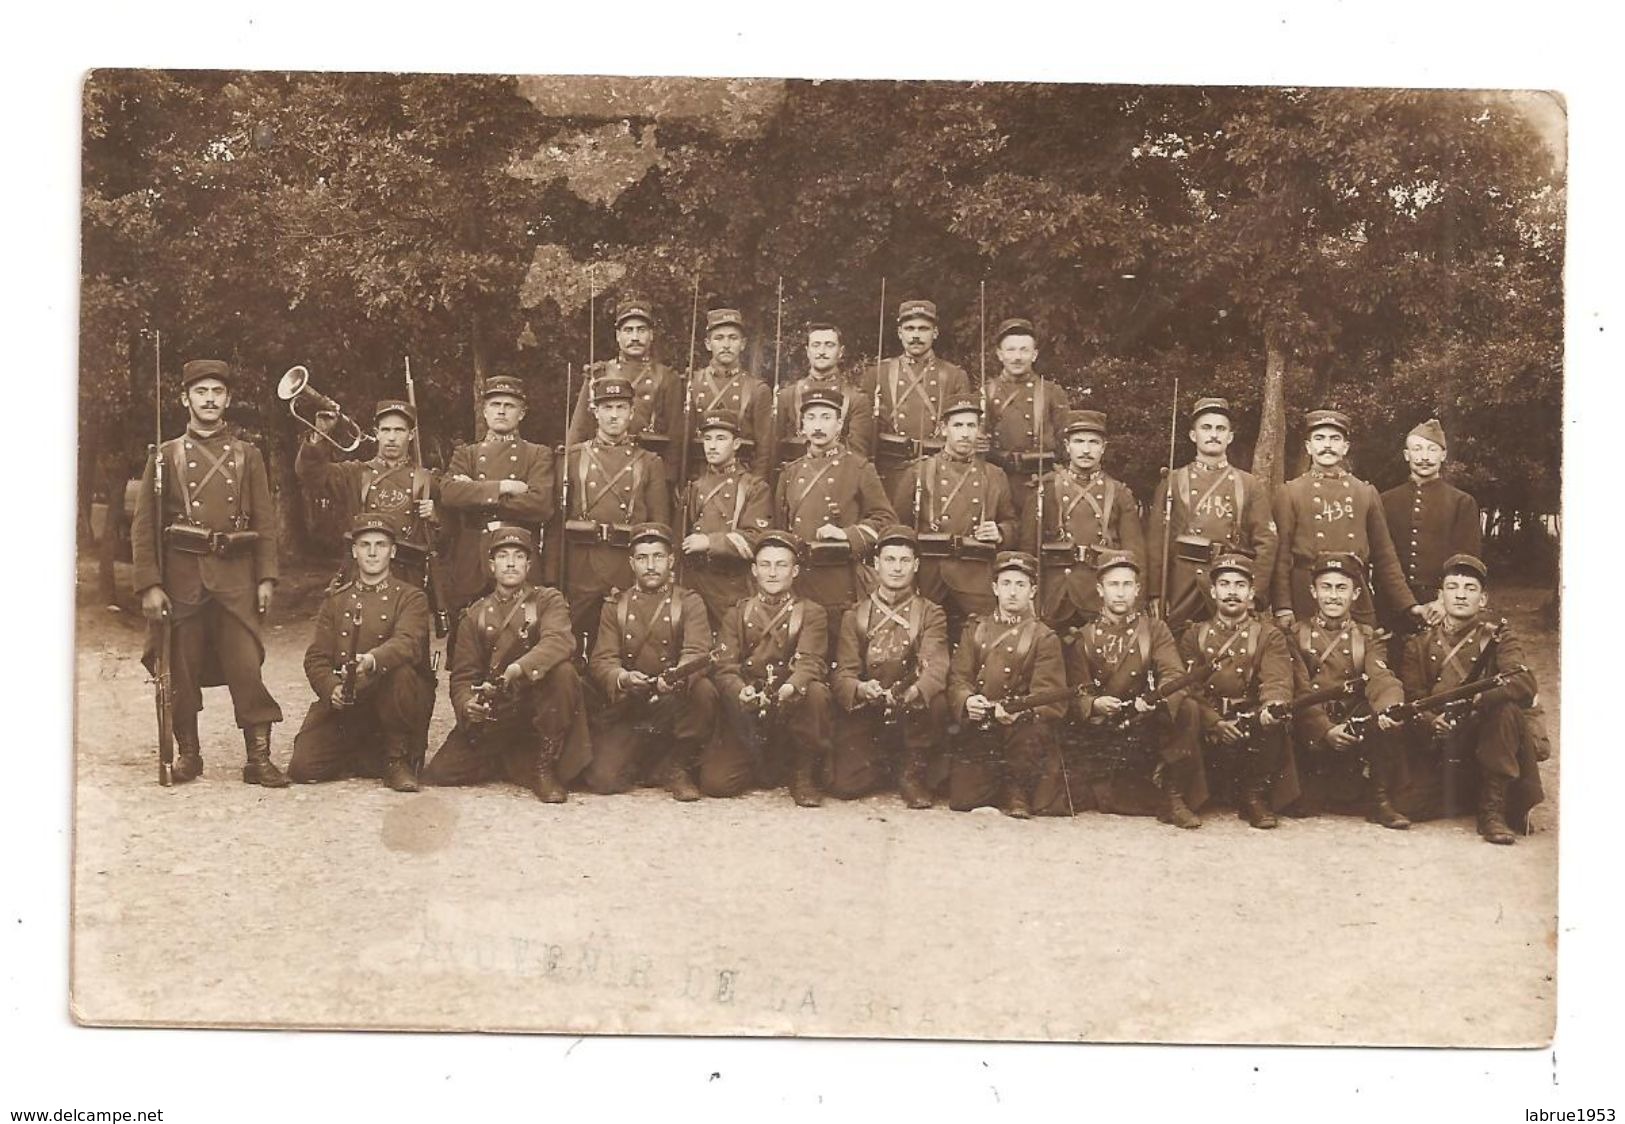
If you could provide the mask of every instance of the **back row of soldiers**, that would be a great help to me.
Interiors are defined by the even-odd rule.
[[[377,458],[333,464],[315,441],[300,450],[300,480],[357,498],[353,577],[329,596],[306,669],[318,696],[289,766],[296,779],[320,779],[343,767],[318,732],[353,706],[384,732],[370,761],[397,788],[415,787],[434,693],[407,594],[419,592],[435,525],[450,529],[448,603],[463,609],[450,660],[458,726],[424,777],[447,784],[505,774],[558,801],[576,775],[595,791],[618,791],[642,778],[665,782],[677,796],[724,795],[789,776],[798,802],[815,803],[819,788],[854,796],[895,775],[908,803],[923,806],[945,782],[954,808],[998,802],[1009,811],[1147,810],[1192,827],[1208,783],[1196,742],[1247,748],[1231,755],[1241,812],[1258,827],[1301,794],[1296,768],[1272,718],[1304,674],[1333,674],[1337,651],[1377,658],[1368,571],[1387,611],[1451,632],[1441,548],[1476,559],[1478,523],[1471,499],[1438,480],[1445,437],[1431,421],[1407,438],[1413,483],[1383,497],[1345,471],[1349,420],[1332,410],[1306,418],[1312,470],[1277,493],[1272,520],[1258,480],[1227,463],[1231,408],[1221,399],[1200,399],[1191,418],[1197,458],[1158,488],[1147,537],[1132,492],[1100,470],[1108,433],[1103,413],[1067,410],[1064,390],[1033,375],[1033,326],[1008,320],[996,335],[1003,370],[984,396],[970,395],[963,371],[934,357],[935,311],[929,302],[905,301],[898,318],[905,357],[880,365],[867,392],[838,379],[839,333],[817,325],[808,334],[813,373],[780,398],[800,416],[800,452],[768,483],[738,464],[741,446],[772,449],[777,426],[761,421],[762,385],[737,367],[744,336],[736,313],[708,315],[709,366],[689,382],[704,469],[676,489],[677,534],[671,524],[670,448],[651,427],[672,412],[670,372],[646,359],[652,319],[636,300],[618,310],[621,355],[583,393],[573,426],[596,425],[592,438],[570,440],[562,458],[517,436],[526,403],[520,381],[496,377],[485,384],[486,440],[458,449],[442,481],[405,462],[416,419],[408,403],[379,403]],[[399,593],[396,616],[430,690],[373,690],[401,665],[384,656],[362,599]],[[223,363],[187,365],[188,448],[222,438],[206,407],[230,397]],[[1230,684],[1219,666],[1200,685],[1133,708],[1171,722],[1127,722],[1113,706],[1210,658],[1246,662]],[[181,780],[202,768],[195,732],[197,662],[175,660]],[[174,606],[175,617],[258,640],[257,613],[198,614],[233,601],[203,588]],[[1357,755],[1374,819],[1396,827],[1393,767],[1377,752]],[[285,783],[268,759],[268,722],[244,709],[233,681],[254,780]],[[258,612],[268,603],[275,562],[264,535],[241,558],[257,579]],[[1345,558],[1341,617],[1318,596],[1326,557]],[[1053,726],[1072,714],[1077,750],[1110,745],[1069,770]],[[1238,726],[1220,705],[1190,718],[1196,695],[1264,708]],[[139,586],[154,542],[150,502],[135,528]],[[531,582],[538,531],[551,520],[550,557],[535,561],[560,592]],[[168,524],[209,521],[189,489]],[[886,715],[896,753],[873,753],[875,715]],[[949,726],[962,730],[955,754],[927,760]],[[1341,724],[1327,723],[1310,740],[1344,750]],[[1318,650],[1319,632],[1372,641]],[[195,490],[204,499],[230,476],[208,471]],[[149,615],[166,611],[155,582],[144,585]],[[585,691],[574,669],[579,651],[591,652]],[[1187,624],[1182,660],[1168,628]],[[648,744],[664,748],[655,767],[639,759]],[[349,689],[332,677],[345,650]],[[1492,815],[1487,837],[1512,837]],[[1044,471],[1058,445],[1066,467]],[[879,466],[853,447],[869,439]],[[1245,575],[1245,602],[1228,586]],[[765,747],[794,746],[782,762]],[[1505,636],[1489,651],[1509,660]],[[1275,604],[1275,624],[1254,615]],[[1159,612],[1138,611],[1145,592]]]

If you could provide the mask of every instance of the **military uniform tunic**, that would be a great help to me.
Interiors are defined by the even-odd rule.
[[[688,407],[694,419],[720,411],[730,411],[740,419],[742,430],[740,436],[752,444],[740,453],[764,478],[770,474],[773,445],[773,410],[771,388],[760,379],[741,368],[725,373],[712,365],[695,372],[690,381]],[[690,433],[690,474],[700,472],[706,464],[698,434]]]
[[[314,634],[304,656],[305,675],[316,697],[295,740],[287,775],[295,782],[330,780],[349,772],[365,776],[380,776],[387,760],[397,757],[419,767],[427,752],[427,732],[435,700],[435,677],[430,668],[430,612],[423,590],[388,576],[375,585],[351,580],[327,595],[318,612]],[[339,709],[330,703],[351,650],[352,636],[356,656],[371,654],[376,665],[369,674],[358,676],[355,704]]]
[[[911,463],[894,484],[892,496],[899,520],[926,534],[950,534],[949,556],[922,555],[918,581],[921,593],[946,608],[950,633],[957,632],[972,615],[989,615],[997,608],[992,590],[994,558],[1000,545],[1011,550],[1017,538],[1017,512],[1005,472],[977,456],[960,461],[944,451]],[[960,540],[970,537],[979,523],[990,520],[999,525],[1000,544],[982,544],[983,558],[964,557],[967,545]]]
[[[594,759],[584,778],[588,787],[599,794],[630,790],[646,765],[651,779],[658,779],[672,766],[685,769],[703,741],[711,737],[716,715],[716,691],[707,674],[697,674],[674,694],[652,702],[629,697],[618,683],[623,671],[637,671],[654,678],[712,650],[712,635],[703,601],[693,592],[669,583],[662,589],[650,592],[634,586],[604,601],[588,676],[607,703],[594,725]],[[664,740],[653,764],[645,760],[656,737]]]
[[[861,394],[879,405],[875,423],[875,459],[886,488],[891,491],[906,466],[925,451],[935,451],[942,446],[937,436],[941,411],[947,403],[970,394],[970,382],[964,369],[929,352],[917,361],[905,355],[884,360],[876,367],[866,368]]]
[[[1042,543],[1063,544],[1074,549],[1070,557],[1061,560],[1040,549],[1036,487],[1019,521],[1018,548],[1038,556],[1043,576],[1043,616],[1054,628],[1071,619],[1088,619],[1098,614],[1101,606],[1093,564],[1082,556],[1085,547],[1129,550],[1143,566],[1147,555],[1135,497],[1127,486],[1099,469],[1086,476],[1069,467],[1046,474],[1040,481],[1044,502]]]
[[[871,462],[837,443],[823,453],[811,452],[785,467],[779,479],[774,502],[775,524],[800,536],[809,546],[808,556],[802,559],[797,591],[822,605],[837,630],[840,615],[867,594],[872,575],[863,565],[872,555],[880,533],[897,520]],[[833,550],[831,561],[822,561],[817,551],[817,530],[827,522],[845,531],[847,551]]]
[[[1320,805],[1351,805],[1366,798],[1365,769],[1369,767],[1371,779],[1386,786],[1394,783],[1391,736],[1371,723],[1360,747],[1336,751],[1325,742],[1326,733],[1366,707],[1375,714],[1404,701],[1404,691],[1385,659],[1385,646],[1378,641],[1371,627],[1346,617],[1333,626],[1318,615],[1309,620],[1296,622],[1290,634],[1296,695],[1338,685],[1363,674],[1365,680],[1352,696],[1305,708],[1294,715],[1293,730],[1297,744],[1297,759],[1303,767],[1304,811],[1316,811]]]
[[[1019,508],[1024,507],[1040,469],[1056,461],[1065,459],[1065,440],[1064,429],[1069,411],[1069,395],[1059,384],[1031,372],[1019,381],[1002,372],[987,384],[984,406],[985,423],[990,442],[988,459],[1004,467]]]
[[[557,479],[554,472],[554,453],[550,448],[523,440],[516,432],[504,435],[489,433],[480,443],[461,446],[454,451],[441,485],[441,502],[448,514],[447,521],[454,533],[451,548],[449,604],[454,609],[467,605],[487,587],[491,578],[482,538],[489,522],[522,524],[541,540],[541,527],[555,515]],[[500,483],[505,480],[525,481],[529,490],[521,494],[500,494]]]
[[[1221,745],[1216,726],[1236,711],[1273,703],[1290,704],[1295,683],[1292,657],[1287,637],[1271,622],[1252,612],[1233,623],[1218,615],[1208,621],[1190,624],[1180,642],[1181,655],[1188,667],[1218,659],[1217,666],[1200,691],[1191,692],[1199,708],[1204,741],[1211,748]],[[1268,800],[1276,810],[1297,799],[1301,790],[1287,735],[1287,722],[1260,728],[1233,768],[1237,780],[1271,784]]]
[[[1228,543],[1248,551],[1255,557],[1255,572],[1263,577],[1255,584],[1255,607],[1261,611],[1269,609],[1271,580],[1277,551],[1278,535],[1265,484],[1257,477],[1226,462],[1216,467],[1195,460],[1175,470],[1172,476],[1174,492],[1171,527],[1165,531],[1169,481],[1158,483],[1148,510],[1146,581],[1149,598],[1162,598],[1163,544],[1166,535],[1171,553],[1178,553],[1174,540],[1183,535],[1200,536],[1214,543]],[[1168,564],[1170,590],[1164,604],[1165,617],[1174,629],[1191,620],[1203,620],[1212,615],[1214,607],[1199,566],[1173,558]]]
[[[804,455],[807,447],[806,440],[800,433],[803,402],[808,392],[819,390],[839,394],[842,399],[840,440],[861,456],[873,460],[875,440],[874,404],[872,393],[865,393],[859,384],[843,377],[821,378],[809,374],[780,390],[775,428],[777,447],[775,464],[783,464]]]
[[[678,506],[689,526],[677,529],[678,545],[691,532],[707,535],[707,549],[702,553],[682,555],[683,581],[704,600],[713,630],[718,629],[727,610],[750,593],[750,569],[756,537],[772,526],[773,506],[771,491],[762,478],[736,465],[720,472],[707,466],[702,474],[687,485],[684,500]]]
[[[627,360],[619,358],[596,363],[584,369],[585,379],[576,400],[567,434],[567,444],[574,445],[591,439],[596,430],[596,423],[591,410],[593,382],[608,377],[626,379],[633,388],[632,411],[627,433],[641,446],[661,457],[665,465],[668,480],[677,480],[681,458],[682,392],[679,376],[664,364],[650,360]]]
[[[439,483],[428,469],[418,469],[405,457],[391,463],[380,456],[363,461],[332,462],[330,445],[301,441],[295,460],[295,473],[302,486],[326,499],[338,500],[340,518],[346,526],[357,513],[376,513],[388,516],[397,530],[395,572],[406,582],[422,585],[427,555],[431,547],[434,525],[417,514],[418,501],[439,499]]]
[[[207,436],[189,428],[183,436],[164,443],[160,451],[164,466],[164,513],[160,520],[155,512],[153,463],[150,457],[142,478],[131,533],[134,588],[138,593],[159,584],[158,550],[163,549],[163,588],[171,600],[173,626],[170,670],[176,733],[195,736],[202,686],[225,684],[230,690],[237,726],[245,728],[282,720],[281,709],[266,689],[260,672],[264,654],[257,600],[258,583],[278,579],[276,533],[266,470],[260,451],[224,425]],[[181,549],[202,536],[247,531],[257,536],[252,542],[226,546],[203,554]],[[151,670],[159,634],[156,623],[149,628],[144,661]],[[165,534],[165,528],[179,525],[193,534]]]
[[[1406,581],[1418,604],[1436,600],[1444,562],[1458,552],[1482,558],[1482,530],[1478,505],[1472,496],[1436,477],[1424,482],[1413,480],[1380,494],[1386,524],[1404,570]]]
[[[661,459],[626,438],[613,444],[599,438],[570,447],[564,467],[569,473],[569,511],[565,512],[562,536],[568,547],[568,570],[563,582],[570,602],[574,630],[577,635],[595,635],[603,597],[615,590],[628,588],[634,583],[628,552],[632,525],[647,522],[669,523],[671,497]]]
[[[1403,613],[1416,605],[1391,540],[1378,493],[1373,486],[1342,469],[1327,472],[1317,467],[1283,485],[1274,498],[1275,523],[1279,529],[1280,548],[1275,561],[1271,601],[1277,611],[1290,609],[1299,617],[1311,616],[1316,609],[1311,590],[1310,567],[1317,553],[1331,551],[1355,553],[1375,580],[1365,580],[1366,595],[1355,601],[1351,614],[1362,623],[1375,624],[1376,616],[1370,593],[1374,584],[1385,613]]]

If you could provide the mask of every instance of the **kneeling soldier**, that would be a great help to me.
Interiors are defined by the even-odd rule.
[[[716,690],[704,673],[710,669],[712,637],[703,600],[697,594],[672,583],[673,546],[671,529],[662,523],[644,523],[632,530],[631,563],[636,585],[605,601],[588,674],[609,704],[594,723],[593,758],[584,779],[591,791],[606,794],[628,791],[646,772],[665,786],[677,800],[692,801],[701,796],[689,773],[701,746],[712,734],[716,709]]]
[[[822,804],[814,772],[829,748],[830,698],[827,683],[827,617],[818,602],[792,593],[804,544],[794,533],[772,530],[763,533],[755,543],[752,571],[756,591],[726,613],[721,631],[714,678],[727,721],[721,735],[703,752],[700,773],[702,791],[709,796],[733,796],[746,789],[757,772],[774,784],[780,771],[775,755],[789,747],[795,757],[791,794],[801,807]]]
[[[894,526],[880,535],[875,564],[879,587],[842,620],[833,688],[838,707],[828,771],[830,792],[842,798],[856,798],[878,789],[888,774],[897,776],[900,795],[911,808],[929,808],[933,800],[927,778],[928,754],[943,740],[947,725],[946,683],[949,658],[945,617],[942,608],[916,592],[915,579],[920,565],[915,531],[907,526]]]
[[[580,680],[572,663],[573,643],[567,601],[556,589],[529,585],[528,577],[534,556],[534,539],[528,528],[503,525],[490,531],[487,550],[495,583],[494,591],[470,605],[462,618],[450,680],[450,697],[458,722],[423,773],[424,782],[434,785],[477,784],[500,778],[531,788],[543,802],[562,803],[568,798],[564,786],[586,762],[588,754]]]
[[[1347,683],[1349,696],[1302,709],[1293,720],[1305,783],[1305,812],[1323,804],[1333,806],[1365,801],[1368,820],[1387,828],[1406,829],[1411,824],[1389,801],[1394,782],[1395,743],[1388,733],[1399,724],[1382,712],[1404,701],[1404,689],[1382,658],[1384,648],[1368,625],[1352,620],[1351,611],[1364,586],[1361,562],[1353,553],[1322,552],[1312,563],[1311,588],[1318,609],[1312,620],[1295,622],[1293,633],[1297,693]],[[1375,727],[1361,736],[1348,721],[1363,702],[1375,716]]]
[[[1041,814],[1067,814],[1070,810],[1069,791],[1054,734],[1054,725],[1065,716],[1072,693],[1067,687],[1060,640],[1035,615],[1033,603],[1038,570],[1036,559],[1024,552],[1001,552],[995,560],[993,590],[998,608],[991,614],[970,620],[954,654],[948,684],[950,714],[961,726],[953,745],[949,779],[949,806],[958,812],[998,803],[1006,814],[1023,819],[1033,814],[1035,788],[1051,795],[1035,809]]]
[[[287,775],[295,782],[327,781],[349,774],[382,778],[391,789],[406,792],[418,791],[416,775],[426,753],[427,732],[435,700],[435,678],[429,664],[430,611],[422,589],[390,575],[396,552],[397,522],[381,512],[355,516],[349,535],[357,576],[329,593],[318,612],[315,634],[303,660],[306,676],[317,695],[295,740]]]
[[[1279,825],[1270,805],[1282,806],[1298,796],[1294,770],[1289,765],[1288,722],[1278,711],[1291,706],[1293,682],[1292,660],[1284,634],[1254,611],[1254,573],[1252,560],[1241,554],[1225,554],[1216,559],[1208,572],[1218,611],[1212,620],[1191,625],[1182,638],[1181,653],[1188,666],[1200,661],[1214,666],[1198,698],[1205,751],[1215,751],[1238,790],[1239,814],[1255,828],[1271,829]]]
[[[1519,643],[1504,620],[1495,625],[1485,620],[1487,567],[1475,556],[1458,554],[1446,561],[1439,588],[1445,619],[1406,640],[1399,677],[1412,704],[1429,695],[1489,679],[1493,683],[1467,700],[1417,718],[1408,764],[1416,788],[1403,802],[1414,818],[1455,815],[1469,806],[1473,789],[1477,790],[1478,833],[1490,844],[1513,844],[1516,829],[1526,829],[1528,811],[1544,798],[1536,759],[1525,739],[1522,709],[1532,705],[1538,687]]]
[[[1205,662],[1188,673],[1167,625],[1137,607],[1141,589],[1139,560],[1129,551],[1107,551],[1097,563],[1096,598],[1101,608],[1097,619],[1084,626],[1066,653],[1067,679],[1081,690],[1073,710],[1079,721],[1076,740],[1082,765],[1079,806],[1117,814],[1157,815],[1164,821],[1186,829],[1202,825],[1189,803],[1201,806],[1207,794],[1200,743],[1200,709],[1188,693],[1205,677]]]

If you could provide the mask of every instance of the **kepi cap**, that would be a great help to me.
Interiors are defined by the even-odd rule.
[[[377,402],[373,415],[375,422],[388,414],[397,413],[403,416],[411,426],[415,427],[417,423],[417,413],[410,403],[402,400],[384,399]]]
[[[1316,409],[1308,412],[1305,416],[1305,433],[1324,427],[1332,427],[1341,430],[1346,437],[1352,433],[1350,419],[1342,412],[1332,409]]]
[[[635,394],[631,381],[621,376],[613,375],[596,379],[592,385],[592,402],[595,406],[600,402],[614,400],[634,400]]]
[[[232,382],[231,369],[227,361],[216,359],[195,359],[184,363],[182,371],[182,380],[183,388],[188,387],[196,382],[206,378],[218,379],[229,387]]]
[[[1022,551],[1001,551],[996,554],[994,569],[994,576],[1008,570],[1016,570],[1026,574],[1036,582],[1038,574],[1038,561],[1032,554]]]
[[[901,302],[898,309],[897,318],[898,323],[917,317],[924,318],[936,323],[938,319],[937,306],[931,300],[917,299],[909,299]]]
[[[845,401],[841,391],[832,388],[814,387],[805,391],[801,396],[800,409],[803,414],[810,408],[817,406],[828,407],[839,412],[845,409]]]
[[[1011,334],[1024,334],[1036,338],[1036,329],[1030,320],[1023,318],[1009,318],[1000,323],[994,335],[995,344],[1001,342],[1004,337]]]
[[[488,557],[501,547],[514,546],[521,547],[530,555],[535,555],[535,539],[530,530],[523,526],[512,524],[500,524],[488,529],[485,536],[486,541],[485,552]]]
[[[645,522],[635,525],[631,530],[629,543],[634,546],[640,542],[647,541],[657,541],[663,543],[669,548],[673,546],[673,533],[669,525],[659,522]]]
[[[1068,413],[1064,433],[1069,436],[1076,432],[1097,432],[1104,438],[1108,432],[1105,412],[1093,410],[1073,410]]]
[[[918,537],[914,528],[905,524],[895,524],[882,532],[876,541],[876,551],[887,545],[906,545],[917,553],[918,549]]]
[[[1137,573],[1141,572],[1141,566],[1134,552],[1127,550],[1108,550],[1102,552],[1095,565],[1095,573],[1100,576],[1109,570],[1122,567],[1132,568]]]
[[[702,432],[713,429],[724,429],[738,436],[741,432],[741,422],[737,412],[729,410],[714,410],[703,413],[696,427],[697,432]]]
[[[778,547],[789,549],[799,562],[805,552],[805,544],[799,536],[788,530],[772,529],[762,533],[757,539],[751,552],[754,559],[766,547]]]
[[[739,327],[742,331],[745,326],[742,315],[737,309],[727,308],[718,308],[708,310],[706,318],[706,329],[707,333],[716,328],[729,325]]]
[[[1209,565],[1209,580],[1216,579],[1219,574],[1227,571],[1240,573],[1253,580],[1255,576],[1252,556],[1237,550],[1230,550],[1221,554]]]
[[[1359,557],[1351,552],[1331,552],[1323,551],[1317,553],[1311,563],[1310,572],[1311,578],[1327,572],[1346,573],[1358,586],[1364,581],[1364,566]]]
[[[981,415],[983,404],[980,398],[974,395],[960,395],[946,400],[939,414],[939,421],[946,421],[949,417],[961,413],[974,413]]]
[[[1446,560],[1441,571],[1441,578],[1454,573],[1469,574],[1478,578],[1481,583],[1487,583],[1488,571],[1487,565],[1476,556],[1464,553],[1458,553]]]
[[[389,517],[379,512],[362,512],[353,517],[346,537],[353,540],[366,533],[378,532],[386,534],[394,541],[399,537],[399,529]]]
[[[643,295],[627,294],[617,305],[614,322],[617,327],[625,320],[635,318],[640,318],[648,322],[652,326],[654,322],[652,311],[652,304]]]
[[[1221,397],[1204,397],[1197,400],[1191,411],[1191,421],[1193,422],[1204,414],[1211,413],[1220,413],[1228,417],[1233,416],[1232,408],[1228,399]]]
[[[523,382],[519,378],[508,375],[497,375],[486,380],[482,393],[482,398],[488,398],[499,395],[505,395],[519,399],[522,403],[526,401],[526,396]]]

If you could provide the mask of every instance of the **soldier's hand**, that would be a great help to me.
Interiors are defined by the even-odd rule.
[[[275,582],[268,580],[263,580],[258,583],[256,600],[258,612],[262,615],[268,613],[272,600]]]
[[[976,438],[975,445],[975,452],[984,456],[991,448],[991,438],[987,435],[980,435]]]
[[[641,690],[648,687],[652,682],[651,677],[644,673],[631,669],[623,669],[618,678],[617,685],[622,691],[635,690]]]
[[[681,547],[684,553],[691,554],[707,553],[709,546],[709,535],[701,532],[694,532],[689,534],[682,540]]]
[[[1327,731],[1324,741],[1332,748],[1338,750],[1346,750],[1358,744],[1358,740],[1348,729],[1346,724],[1338,724]]]
[[[665,676],[659,676],[654,681],[654,692],[658,695],[669,695],[675,692],[675,685],[669,681]]]
[[[375,656],[370,652],[360,654],[357,658],[357,669],[360,674],[369,676],[375,674],[377,670],[377,662]]]
[[[435,506],[433,500],[425,498],[417,501],[417,512],[420,518],[427,519],[433,519],[435,516]]]
[[[1441,622],[1445,616],[1445,612],[1441,599],[1437,599],[1424,605],[1420,606],[1424,623],[1430,627]]]
[[[329,411],[318,411],[315,417],[315,427],[319,433],[330,433],[336,426],[339,414]]]
[[[466,705],[466,716],[468,720],[476,724],[487,722],[491,717],[491,710],[489,704],[475,696]]]
[[[171,601],[161,585],[153,585],[142,593],[142,611],[147,620],[160,621],[169,615],[172,610]]]
[[[1093,701],[1092,708],[1095,712],[1107,717],[1115,716],[1124,705],[1121,699],[1111,696],[1100,696]]]
[[[815,533],[817,539],[825,541],[846,541],[848,537],[847,532],[831,523],[826,523],[819,527]]]
[[[1216,729],[1223,744],[1228,745],[1233,745],[1243,740],[1243,735],[1238,723],[1232,720],[1222,720],[1217,724]]]
[[[1261,727],[1268,728],[1279,724],[1287,720],[1277,716],[1266,706],[1260,706],[1258,718]]]
[[[998,543],[1002,540],[1002,534],[996,522],[989,520],[984,520],[976,528],[974,532],[974,538],[981,542]]]
[[[787,681],[779,686],[777,693],[778,700],[782,703],[790,701],[796,695],[796,689],[794,685]]]
[[[885,694],[885,690],[876,680],[860,680],[857,685],[856,694],[860,703],[869,703],[879,699]]]
[[[747,685],[740,690],[739,699],[742,705],[753,706],[761,696],[757,689],[752,685]]]
[[[1442,736],[1451,733],[1454,728],[1454,723],[1448,716],[1442,713],[1436,713],[1430,716],[1429,720],[1434,733]]]
[[[1295,625],[1295,613],[1290,610],[1278,610],[1275,615],[1277,625],[1284,630],[1289,630]]]
[[[923,693],[919,685],[915,684],[908,689],[901,700],[904,708],[913,709],[923,706],[924,702]]]
[[[525,673],[523,668],[516,661],[508,665],[503,671],[501,677],[504,682],[508,683],[512,683],[523,678]]]
[[[499,481],[499,495],[522,495],[530,492],[528,482],[521,480],[509,480]]]
[[[1003,707],[1002,703],[995,703],[993,706],[993,715],[996,721],[1003,725],[1009,725],[1013,724],[1018,720],[1018,716],[1010,713]]]
[[[335,709],[343,709],[349,705],[344,699],[343,694],[343,687],[340,685],[334,687],[329,699],[330,706]]]
[[[967,715],[971,720],[979,722],[985,720],[993,708],[989,700],[981,694],[977,694],[968,698],[965,703],[965,710]]]
[[[1147,600],[1147,610],[1151,617],[1158,620],[1164,619],[1163,608],[1163,603],[1161,597],[1153,597]]]
[[[1134,708],[1138,713],[1143,714],[1150,713],[1155,709],[1155,705],[1143,698],[1136,696],[1133,702]]]
[[[1391,717],[1385,713],[1378,713],[1376,716],[1376,724],[1380,730],[1389,731],[1399,728],[1404,724],[1400,721]]]

